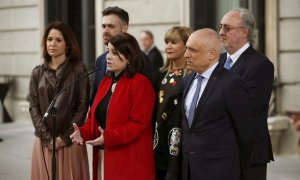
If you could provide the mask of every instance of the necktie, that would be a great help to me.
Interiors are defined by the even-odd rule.
[[[191,105],[189,111],[188,120],[189,126],[190,128],[194,117],[195,110],[197,105],[197,102],[199,97],[201,86],[202,81],[203,77],[201,75],[197,75],[197,85],[196,90],[193,97]]]
[[[224,69],[225,68],[229,70],[231,67],[232,60],[230,56],[228,56],[224,65]]]

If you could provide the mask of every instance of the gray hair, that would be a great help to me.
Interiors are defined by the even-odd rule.
[[[245,28],[249,29],[248,30],[248,41],[256,48],[258,45],[258,31],[256,27],[256,24],[255,19],[253,15],[250,11],[250,10],[243,8],[238,8],[233,10],[236,11],[240,13],[240,16],[244,24]]]

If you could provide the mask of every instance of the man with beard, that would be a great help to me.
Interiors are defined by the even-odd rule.
[[[123,9],[117,6],[113,7],[108,7],[102,11],[102,19],[103,41],[106,46],[107,45],[111,37],[116,35],[122,32],[127,32],[129,23],[129,17],[128,12],[127,12]],[[93,101],[99,85],[101,81],[105,76],[107,71],[106,66],[106,57],[107,53],[105,52],[97,58],[96,63],[96,69],[100,67],[102,67],[101,69],[97,71],[95,75],[95,79],[93,85],[93,89],[91,97],[91,105]],[[142,73],[149,79],[150,79],[151,72],[148,60],[145,54],[144,55],[144,68]]]

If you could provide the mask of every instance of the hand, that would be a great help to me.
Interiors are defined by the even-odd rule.
[[[64,141],[59,137],[57,137],[56,140],[56,148],[55,146],[56,150],[57,150],[65,146],[66,145]]]
[[[74,131],[74,133],[70,135],[70,137],[72,141],[72,142],[76,142],[81,145],[83,145],[83,139],[82,139],[80,131],[76,123],[73,123]]]
[[[293,125],[297,132],[298,130],[300,133],[300,113],[298,112],[288,112],[288,114],[290,117],[289,122],[290,120],[291,125]]]
[[[291,114],[290,117],[289,122],[293,125],[296,130],[300,132],[300,123],[299,114]]]
[[[53,146],[53,142],[52,139],[50,143],[48,143],[47,148],[52,151]]]
[[[93,140],[87,141],[85,142],[88,144],[95,146],[103,145],[104,143],[104,135],[103,137],[104,133],[104,130],[99,126],[98,128],[101,134],[100,137],[97,138]]]

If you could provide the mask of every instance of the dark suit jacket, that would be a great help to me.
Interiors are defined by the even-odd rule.
[[[103,67],[97,71],[96,71],[95,75],[95,79],[94,79],[92,92],[91,96],[90,105],[92,105],[93,101],[97,91],[99,85],[101,80],[105,77],[106,73],[106,58],[107,54],[106,52],[104,53],[98,57],[97,57],[95,65],[95,69],[100,68],[98,67]]]
[[[182,108],[184,116],[182,124],[183,134],[183,145],[182,143],[183,155],[182,174],[183,180],[187,180],[188,171],[189,169],[193,180],[239,180],[241,175],[241,166],[248,166],[251,155],[250,153],[255,133],[253,129],[251,115],[251,101],[248,89],[243,79],[225,69],[219,64],[213,72],[209,80],[199,101],[191,127],[189,129],[187,118],[185,112],[184,102],[196,73],[192,73],[186,76],[183,81],[184,89],[183,99],[184,99]]]
[[[160,74],[159,68],[163,66],[163,58],[160,52],[156,46],[148,53],[147,57],[148,55],[149,62],[151,69],[152,74],[150,75],[152,76],[151,79],[154,85],[155,86],[156,86],[159,80]]]
[[[246,82],[249,88],[250,92],[253,102],[255,113],[256,122],[258,122],[258,127],[259,129],[252,154],[251,164],[258,164],[267,163],[271,161],[269,160],[274,160],[273,156],[272,149],[268,127],[267,121],[269,104],[272,88],[274,77],[274,67],[271,61],[266,57],[258,52],[251,46],[243,52],[239,58],[231,68],[230,71],[235,73],[241,76]],[[220,62],[223,66],[227,58],[225,53],[223,53],[220,59]]]

